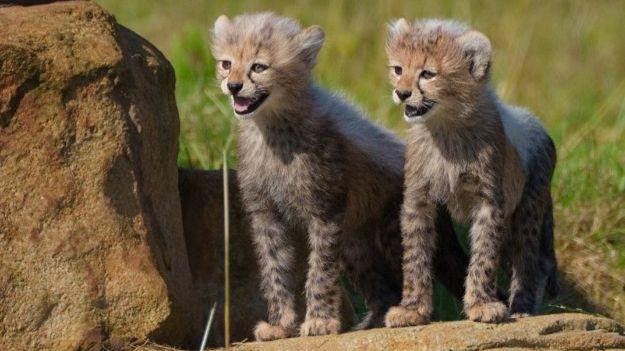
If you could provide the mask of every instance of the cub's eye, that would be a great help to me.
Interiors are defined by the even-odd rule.
[[[259,63],[254,63],[251,68],[253,72],[258,73],[260,73],[264,71],[269,68],[267,65]]]
[[[423,70],[420,75],[423,78],[427,80],[431,79],[436,76],[436,73],[432,71],[427,70]]]
[[[403,72],[403,71],[402,67],[398,66],[394,66],[392,67],[393,69],[395,74],[397,75],[401,75]]]
[[[227,60],[222,60],[221,63],[221,67],[225,70],[229,70],[231,67],[231,61]]]

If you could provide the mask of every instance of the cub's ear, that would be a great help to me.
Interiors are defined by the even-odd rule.
[[[304,61],[311,68],[315,65],[317,56],[324,42],[325,36],[323,29],[320,26],[314,25],[307,28],[298,34],[295,38],[298,43],[299,43],[300,47],[299,55]]]
[[[410,25],[408,21],[404,18],[399,18],[401,19],[394,20],[389,23],[387,27],[388,37],[392,38],[403,33],[408,31],[410,29]]]
[[[231,22],[229,18],[225,15],[220,15],[217,19],[214,25],[213,32],[213,37],[217,37],[221,35],[231,26]]]
[[[479,81],[487,77],[489,72],[492,50],[490,41],[485,35],[478,31],[470,31],[457,38],[457,40],[465,55],[470,61],[470,65],[469,69],[474,78]]]

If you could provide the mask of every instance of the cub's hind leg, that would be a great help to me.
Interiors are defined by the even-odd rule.
[[[526,316],[536,313],[542,294],[546,281],[542,276],[540,265],[541,253],[541,238],[543,234],[543,227],[547,202],[544,189],[533,187],[531,181],[526,187],[524,193],[512,219],[512,228],[509,239],[509,259],[512,273],[510,287],[509,306],[510,312],[514,317]]]
[[[401,295],[401,283],[393,274],[392,268],[384,256],[381,248],[377,248],[374,236],[365,234],[372,231],[372,226],[364,226],[359,230],[355,230],[344,234],[342,255],[347,276],[354,288],[363,295],[368,311],[366,317],[354,328],[358,330],[383,326],[385,313],[392,306],[400,302]]]
[[[469,258],[465,253],[462,248],[453,227],[451,218],[447,210],[444,206],[438,206],[436,226],[437,236],[437,247],[433,262],[434,268],[435,276],[457,299],[462,299],[464,292],[464,284],[469,262]]]

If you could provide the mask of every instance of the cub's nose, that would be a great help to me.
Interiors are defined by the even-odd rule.
[[[236,94],[242,89],[243,85],[242,83],[227,83],[227,87],[230,92],[234,95]]]
[[[395,92],[398,97],[401,101],[403,101],[410,97],[412,94],[412,92],[410,91],[402,91],[396,90]]]

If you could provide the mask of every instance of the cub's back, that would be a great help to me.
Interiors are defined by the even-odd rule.
[[[403,174],[405,146],[403,142],[389,131],[382,127],[375,124],[366,118],[360,110],[339,96],[317,88],[315,92],[318,103],[318,113],[329,118],[343,136],[356,147],[368,156],[371,161],[389,171],[399,174]]]
[[[546,131],[536,116],[526,109],[519,107],[505,104],[499,101],[498,107],[507,138],[513,145],[516,149],[523,162],[524,168],[528,171],[534,158],[540,155],[547,156],[545,151],[552,142]]]

